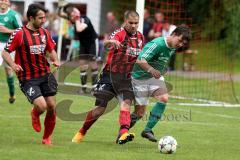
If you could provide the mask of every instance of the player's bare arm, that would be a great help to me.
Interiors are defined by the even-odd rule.
[[[49,54],[50,59],[52,63],[55,67],[59,67],[60,65],[59,58],[58,60],[57,54],[55,50],[52,50]]]
[[[110,47],[110,45],[114,45],[113,46],[117,48],[115,49],[119,49],[121,46],[122,48],[122,46],[121,42],[120,42],[116,40],[105,40],[104,43],[105,48],[106,47]]]
[[[0,32],[3,33],[11,33],[15,31],[13,30],[8,28],[2,25],[0,25]]]
[[[144,59],[139,60],[139,58],[136,62],[137,64],[146,71],[150,73],[154,78],[159,79],[161,75],[161,74],[158,70],[154,69],[151,65],[149,65],[147,61],[143,58]]]
[[[14,62],[11,57],[9,53],[7,51],[3,50],[2,55],[3,58],[15,72],[23,71],[22,67]]]

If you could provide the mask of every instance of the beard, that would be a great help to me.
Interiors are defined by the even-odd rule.
[[[136,31],[135,29],[128,28],[130,27],[125,27],[126,31],[131,34],[133,35],[137,32]]]
[[[43,25],[33,23],[33,27],[36,29],[42,28],[40,27]]]

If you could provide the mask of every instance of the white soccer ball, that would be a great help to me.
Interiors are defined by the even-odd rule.
[[[159,151],[162,153],[167,154],[171,154],[175,152],[176,152],[177,146],[177,142],[175,138],[171,136],[166,136],[162,137],[159,141],[158,146]]]

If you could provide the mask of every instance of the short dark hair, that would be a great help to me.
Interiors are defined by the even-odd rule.
[[[40,12],[40,10],[46,13],[47,11],[48,10],[44,8],[44,6],[38,3],[32,3],[34,4],[30,4],[28,7],[27,14],[27,18],[29,21],[31,16],[35,18],[39,10]]]
[[[66,6],[64,12],[67,13],[68,17],[70,16],[74,9],[74,7],[72,6],[68,6],[67,8]]]
[[[191,32],[190,28],[186,26],[181,26],[181,25],[177,27],[172,33],[172,36],[174,34],[178,36],[182,35],[183,40],[190,41],[191,37]]]
[[[125,11],[124,15],[124,19],[128,19],[130,16],[134,16],[135,18],[135,16],[139,17],[139,15],[136,11],[132,10],[128,10],[126,11]]]

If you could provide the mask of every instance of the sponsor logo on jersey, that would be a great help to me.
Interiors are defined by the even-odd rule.
[[[30,46],[30,53],[33,54],[39,54],[44,53],[46,46],[45,44],[40,44],[42,45],[36,45]]]
[[[137,48],[130,47],[127,49],[127,53],[130,55],[139,55],[139,54],[141,51],[141,49]]]

